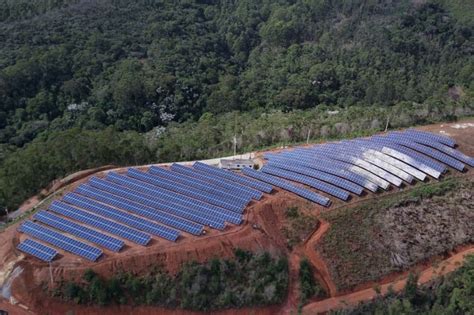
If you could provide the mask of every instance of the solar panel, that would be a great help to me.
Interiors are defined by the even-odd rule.
[[[441,135],[423,131],[413,129],[409,129],[405,131],[405,132],[409,134],[414,134],[424,138],[439,142],[443,144],[451,147],[455,147],[456,143],[457,142],[453,139],[446,136]]]
[[[355,174],[361,177],[369,183],[365,187],[367,188],[373,185],[386,189],[389,187],[390,183],[381,177],[377,176],[363,168],[353,164],[346,162],[335,160],[331,160],[326,156],[321,155],[316,157],[320,160],[319,164],[324,165],[335,165],[341,168],[341,170],[347,171]],[[373,191],[377,191],[372,189],[371,189]]]
[[[25,239],[24,241],[17,246],[17,249],[23,252],[31,255],[36,257],[41,260],[46,262],[50,262],[57,256],[58,252],[55,250],[49,247],[37,242],[30,239]]]
[[[265,183],[258,182],[254,180],[240,176],[229,171],[224,170],[216,168],[200,162],[194,162],[193,168],[207,172],[214,175],[234,181],[243,185],[248,186],[266,193],[270,193],[272,190],[272,186]]]
[[[356,172],[361,175],[366,177],[368,179],[384,189],[387,189],[389,185],[389,182],[397,186],[401,186],[401,180],[392,175],[380,168],[361,159],[339,153],[332,152],[318,151],[316,156],[330,157],[330,158],[352,164],[352,166],[349,166],[349,170]],[[362,173],[359,169],[365,170]]]
[[[26,221],[19,227],[19,231],[45,242],[53,245],[64,250],[85,258],[92,261],[96,261],[103,253],[100,249],[89,245],[71,238],[65,236],[50,229],[38,224],[31,221]]]
[[[154,175],[146,173],[133,169],[128,169],[127,176],[137,179],[144,182],[188,196],[222,208],[230,210],[235,212],[242,213],[245,207],[241,204],[236,204],[231,200],[223,200],[219,197],[216,198],[213,194],[210,194],[182,184],[178,182]]]
[[[438,179],[441,174],[441,173],[430,167],[413,158],[408,155],[398,151],[398,150],[383,146],[382,151],[383,153],[393,157],[410,165],[431,176]]]
[[[377,166],[399,178],[409,183],[413,183],[413,176],[383,160],[368,150],[362,154],[362,158],[366,161],[371,163]]]
[[[103,203],[111,205],[120,209],[123,209],[144,217],[160,222],[167,225],[195,235],[201,235],[203,230],[203,225],[186,220],[182,218],[154,208],[131,201],[131,200],[114,195],[88,185],[82,184],[75,190],[75,192],[87,197],[97,200]]]
[[[443,173],[447,171],[447,169],[445,165],[433,159],[414,150],[401,145],[389,140],[384,137],[377,136],[371,138],[371,141],[382,144],[386,147],[395,150],[408,156],[419,163],[423,164],[436,171],[440,173]],[[432,176],[436,178],[433,174]],[[428,171],[427,174],[432,175],[428,173]]]
[[[408,141],[413,140],[418,143],[431,147],[447,155],[471,166],[474,166],[474,159],[464,154],[459,151],[452,148],[436,141],[430,139],[426,139],[426,138],[415,133],[391,133],[399,137],[403,137]]]
[[[403,170],[407,173],[413,176],[422,181],[425,180],[426,176],[424,173],[409,165],[384,153],[381,151],[377,151],[370,149],[366,151],[373,155],[378,157],[382,160]],[[383,148],[380,149],[383,150]]]
[[[339,176],[366,188],[373,192],[377,191],[378,187],[376,184],[370,181],[363,176],[348,170],[348,164],[344,164],[343,162],[332,161],[327,159],[321,159],[317,161],[308,160],[297,156],[290,156],[286,157],[271,157],[270,162],[276,161],[276,163],[301,165],[301,166],[326,172],[334,175]]]
[[[145,246],[151,239],[150,235],[133,229],[127,226],[95,215],[87,211],[81,210],[63,202],[53,201],[53,202],[48,209],[56,213],[88,225],[129,240],[138,244]],[[67,194],[63,200],[70,200]]]
[[[162,225],[158,224],[119,210],[73,193],[69,193],[64,197],[64,201],[76,206],[95,213],[102,216],[124,224],[134,228],[163,238],[172,241],[176,241],[179,236],[179,232]]]
[[[152,166],[149,170],[149,174],[151,174],[178,182],[182,184],[187,185],[196,189],[210,193],[216,196],[220,196],[224,200],[229,200],[236,204],[240,205],[245,206],[252,200],[248,197],[240,197],[212,183],[203,181],[199,179],[178,173],[159,167]]]
[[[288,191],[292,192],[304,198],[324,206],[329,206],[331,202],[330,202],[329,198],[320,195],[309,190],[295,186],[288,182],[277,177],[259,172],[249,168],[243,168],[243,174],[259,180],[281,188]]]
[[[412,142],[408,140],[404,137],[394,134],[390,134],[386,137],[397,143],[407,147],[415,150],[431,157],[459,171],[463,171],[465,167],[464,164],[449,156],[441,152],[421,144]]]
[[[351,182],[336,176],[317,170],[309,168],[296,165],[292,165],[291,163],[286,163],[270,162],[266,165],[276,167],[294,172],[300,173],[300,174],[313,177],[327,182],[359,195],[364,191],[362,187]]]
[[[421,155],[421,154],[414,151],[410,151],[413,153],[411,156],[400,151],[400,148],[405,151],[410,149],[380,138],[370,138],[372,139],[353,140],[349,141],[351,145],[353,144],[360,145],[366,148],[370,148],[371,153],[377,156],[381,159],[403,170],[413,176],[423,181],[426,177],[425,173],[436,178],[438,178],[441,174],[433,168],[422,162],[424,160],[428,160],[429,158]],[[430,159],[431,163],[435,163],[441,167],[440,170],[444,170],[446,168],[438,163]],[[419,158],[413,155],[414,154],[419,156]]]
[[[215,216],[211,216],[206,212],[201,211],[192,207],[187,207],[171,201],[165,197],[163,198],[157,198],[153,196],[141,193],[123,186],[93,177],[89,182],[90,185],[99,189],[118,195],[122,196],[148,206],[166,211],[174,214],[211,227],[217,229],[221,230],[225,228],[225,223],[223,219],[216,218]]]
[[[48,212],[41,210],[34,215],[35,220],[52,227],[70,234],[86,240],[90,242],[104,247],[117,253],[124,246],[124,242],[115,238],[113,238],[107,235],[94,230],[75,223],[71,221],[67,220]]]
[[[253,198],[259,201],[263,195],[261,191],[253,189],[247,186],[242,185],[238,183],[230,181],[226,179],[192,168],[183,166],[175,163],[171,167],[172,172],[177,173],[202,180],[203,181],[220,186],[221,188],[226,190],[238,196],[246,198]],[[149,172],[153,172],[152,168]]]
[[[290,180],[305,184],[311,187],[327,193],[343,200],[347,200],[350,195],[345,191],[334,186],[325,183],[321,181],[314,178],[277,168],[270,166],[265,166],[262,168],[262,172],[273,175]]]
[[[161,197],[172,201],[179,204],[204,211],[211,216],[236,224],[241,224],[241,214],[236,213],[201,201],[169,190],[165,189],[122,175],[115,173],[110,173],[106,177],[107,181],[122,185],[138,191],[141,191],[152,196]]]
[[[385,155],[378,151],[381,149],[379,144],[372,143],[366,140],[348,140],[339,142],[337,146],[338,152],[360,158],[380,168],[409,183],[413,182],[413,176],[404,170],[408,167],[405,164],[395,163],[396,165],[389,163],[396,161],[396,160]],[[398,167],[403,166],[403,169]],[[414,170],[415,172],[420,173],[418,171]]]

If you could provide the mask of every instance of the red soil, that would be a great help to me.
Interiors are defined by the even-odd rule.
[[[232,257],[233,251],[237,247],[254,251],[269,251],[272,254],[289,254],[290,263],[290,288],[287,302],[280,306],[254,309],[228,310],[218,314],[286,314],[295,312],[298,303],[298,270],[301,257],[306,256],[316,268],[315,276],[328,291],[331,298],[322,301],[314,301],[303,308],[305,313],[323,312],[346,305],[343,302],[354,304],[374,297],[375,292],[366,286],[374,286],[375,283],[363,284],[352,293],[343,296],[336,296],[342,292],[337,292],[326,265],[314,247],[330,226],[326,221],[308,239],[289,254],[281,230],[283,222],[282,210],[293,204],[307,209],[316,215],[322,211],[330,211],[336,207],[350,207],[363,200],[380,198],[389,193],[396,193],[398,190],[392,190],[381,195],[368,194],[360,198],[354,197],[349,204],[337,201],[329,210],[315,205],[309,206],[308,203],[290,193],[279,190],[271,195],[265,196],[261,202],[255,202],[246,210],[245,223],[240,226],[229,226],[222,232],[210,230],[206,236],[196,237],[185,234],[176,244],[154,238],[152,244],[144,251],[142,247],[127,242],[127,249],[116,255],[109,252],[98,263],[91,263],[60,251],[61,257],[51,264],[55,281],[80,277],[86,268],[92,268],[104,277],[121,270],[124,270],[140,274],[146,273],[152,265],[160,264],[172,274],[177,271],[182,263],[195,260],[201,263],[213,257]],[[74,311],[74,314],[194,314],[193,312],[160,308],[121,306],[107,308],[70,305],[49,298],[42,288],[40,283],[49,281],[49,267],[33,258],[27,257],[18,263],[26,270],[13,283],[12,293],[19,302],[26,305],[37,314],[63,314],[71,310]],[[456,129],[449,127],[449,124],[426,126],[419,129],[438,132],[445,129],[460,145],[460,149],[465,153],[474,156],[474,128]],[[17,224],[0,233],[0,264],[3,265],[19,256],[20,253],[14,247],[23,236],[16,232]],[[446,260],[446,265],[443,270],[422,264],[417,267],[423,270],[420,279],[422,284],[438,273],[444,274],[457,268],[455,262],[461,262],[463,253],[472,253],[474,250],[472,246]],[[64,189],[68,191],[85,181],[96,171],[85,171],[51,185],[49,192],[56,191],[59,187],[70,185]],[[403,288],[406,274],[390,275],[378,282],[382,284],[382,292],[386,292],[390,283],[398,288]],[[22,210],[27,210],[36,204],[41,197],[33,197],[22,205]],[[16,309],[11,314],[24,314],[24,309],[11,306]],[[8,309],[0,298],[0,309]],[[106,172],[104,171],[94,175],[103,176]]]
[[[334,309],[345,308],[356,305],[361,302],[371,300],[378,296],[374,289],[363,289],[365,290],[356,291],[352,293],[337,297],[333,297],[306,305],[303,309],[303,314],[320,314]],[[466,255],[470,254],[474,254],[474,245],[471,246],[443,261],[436,266],[431,266],[422,271],[419,275],[418,284],[421,285],[427,283],[435,278],[453,271],[457,269],[463,262]],[[406,284],[407,276],[402,277],[404,278],[386,283],[380,286],[380,293],[383,295],[387,294],[390,287],[394,293],[402,291]]]

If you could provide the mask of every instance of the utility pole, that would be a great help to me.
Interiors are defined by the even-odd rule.
[[[235,134],[234,133],[233,140],[233,152],[234,158],[236,154],[237,138]]]
[[[387,118],[386,127],[385,128],[385,132],[387,132],[389,124],[390,118],[390,114]]]
[[[311,128],[309,128],[307,135],[306,144],[310,143],[309,142],[311,132]]]

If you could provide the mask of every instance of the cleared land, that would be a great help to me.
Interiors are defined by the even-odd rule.
[[[373,287],[381,283],[387,283],[406,274],[406,269],[435,270],[440,274],[457,266],[452,264],[442,273],[435,264],[431,269],[432,258],[445,259],[439,255],[447,252],[444,248],[463,243],[472,244],[472,236],[466,229],[472,219],[464,210],[472,208],[472,168],[464,174],[450,173],[436,185],[445,188],[455,181],[470,180],[470,190],[463,184],[454,189],[441,189],[442,197],[412,194],[427,185],[421,183],[401,189],[395,189],[376,195],[369,194],[353,198],[349,203],[335,202],[334,208],[328,209],[309,203],[290,193],[277,189],[273,194],[265,196],[261,202],[251,204],[246,211],[245,222],[242,226],[232,226],[222,232],[211,233],[198,238],[185,236],[179,243],[168,245],[163,242],[154,242],[144,251],[141,247],[129,244],[127,250],[116,255],[110,255],[96,264],[84,263],[65,253],[52,266],[53,277],[57,280],[68,280],[77,279],[83,275],[85,269],[93,265],[95,272],[105,279],[124,269],[138,275],[144,275],[155,265],[160,265],[171,275],[176,274],[182,264],[193,260],[203,264],[214,257],[233,258],[235,247],[255,252],[268,251],[273,255],[287,255],[289,264],[289,288],[286,302],[281,305],[256,308],[233,309],[218,312],[222,314],[287,314],[296,311],[299,301],[299,271],[301,259],[307,257],[313,268],[314,276],[331,297],[322,301],[318,297],[310,298],[308,306],[310,310],[326,310],[343,305],[344,301],[354,303],[371,298],[375,294]],[[63,314],[69,312],[106,315],[122,313],[145,314],[168,314],[168,309],[144,306],[110,306],[106,308],[65,303],[48,297],[43,291],[44,284],[50,280],[48,266],[30,257],[23,257],[14,247],[22,237],[16,231],[17,223],[0,234],[0,251],[4,265],[15,259],[21,258],[19,264],[25,271],[13,283],[12,290],[16,299],[37,313]],[[343,266],[342,254],[334,256],[341,261],[339,267],[323,256],[322,245],[334,227],[330,215],[340,216],[359,223],[345,227],[362,229],[360,222],[368,221],[365,226],[369,236],[377,240],[377,246],[370,244],[364,249],[363,237],[350,239],[342,234],[354,247],[349,247],[351,252],[365,252],[366,256],[355,262],[380,270],[371,271],[374,281],[366,280],[367,274],[360,273],[364,278],[350,278],[352,289],[340,290],[340,282],[334,274],[334,270]],[[427,126],[420,129],[436,132],[443,131],[456,139],[462,152],[474,156],[474,128],[457,123],[453,124]],[[365,203],[372,204],[382,203],[386,210],[373,209],[368,219],[356,210]],[[461,217],[445,216],[442,209],[450,204],[465,207],[458,212]],[[410,238],[410,243],[396,245],[382,242],[394,238]],[[431,237],[439,237],[433,247],[425,246]],[[338,297],[336,303],[329,303],[345,291],[354,298]],[[458,197],[451,202],[442,202],[450,196],[449,190]],[[420,213],[417,208],[426,202],[433,202]],[[70,190],[87,179],[83,179],[64,190]],[[429,213],[433,206],[439,207],[434,216]],[[355,264],[347,260],[346,268],[355,268]],[[373,227],[389,222],[385,229]],[[291,207],[298,207],[298,216],[292,212]],[[324,308],[310,308],[316,302]],[[418,239],[410,237],[411,233],[419,233]],[[176,314],[189,314],[189,311],[175,311]],[[419,227],[435,225],[426,231]],[[400,200],[403,194],[407,196],[408,202]],[[341,250],[348,250],[341,244],[336,245]],[[452,225],[453,229],[447,228],[448,233],[439,232]],[[422,252],[413,254],[419,248],[424,248]],[[410,225],[408,221],[416,221],[417,225]],[[382,256],[379,252],[384,250],[388,253]],[[405,227],[392,228],[399,225],[409,225]],[[314,223],[305,222],[307,217]],[[421,203],[414,198],[423,198]],[[458,232],[458,224],[463,232]],[[374,226],[370,226],[369,222],[374,222]],[[456,256],[458,262],[462,259]]]
[[[474,230],[471,225],[474,220],[474,200],[472,196],[474,182],[473,178],[452,178],[448,180],[426,186],[420,186],[408,192],[394,195],[386,199],[368,203],[352,208],[329,212],[324,216],[331,226],[328,232],[317,246],[325,260],[338,291],[352,289],[358,285],[377,280],[391,273],[404,270],[431,257],[444,254],[452,250],[458,245],[474,242]]]

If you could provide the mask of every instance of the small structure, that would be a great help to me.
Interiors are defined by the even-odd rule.
[[[221,159],[219,163],[219,168],[223,169],[234,170],[239,170],[245,168],[253,168],[255,164],[253,160],[251,159]]]

